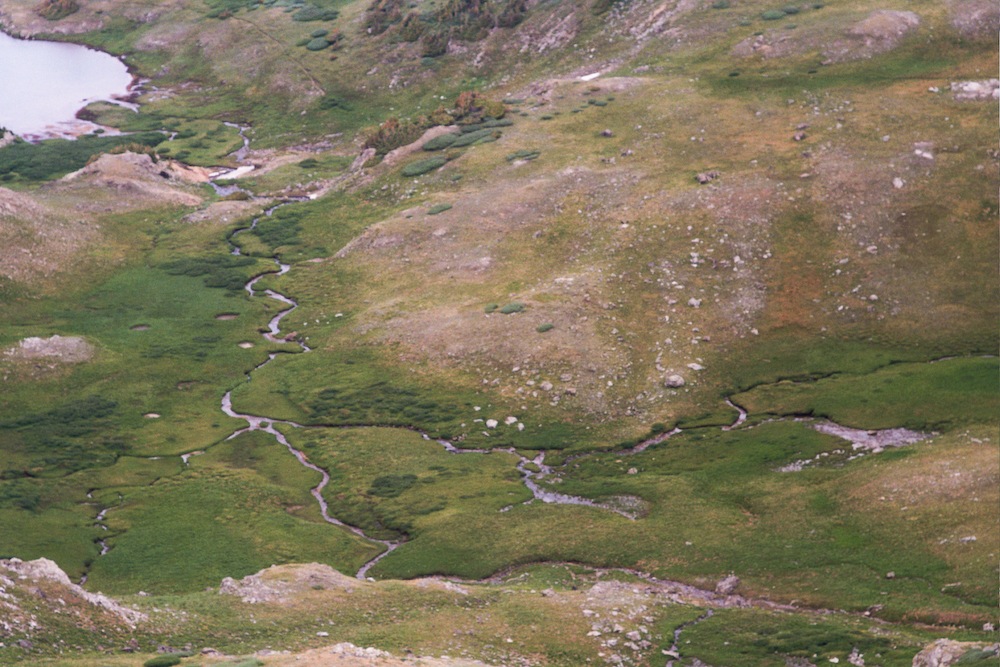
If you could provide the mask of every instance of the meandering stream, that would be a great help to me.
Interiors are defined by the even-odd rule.
[[[359,527],[350,525],[331,515],[322,493],[331,478],[326,470],[309,461],[305,453],[292,446],[276,425],[299,429],[305,426],[294,422],[236,412],[232,405],[232,390],[222,397],[221,409],[227,416],[246,421],[247,426],[233,432],[227,440],[250,431],[260,431],[270,434],[304,466],[320,474],[321,482],[310,491],[319,505],[324,520],[385,547],[384,551],[364,564],[355,575],[363,580],[372,567],[402,544],[406,540],[382,540],[369,536]],[[512,447],[489,449],[460,448],[445,439],[433,439],[449,453],[457,455],[487,454],[502,451],[519,456],[517,468],[527,489],[532,492],[532,499],[547,503],[595,507],[614,512],[635,521],[636,513],[582,497],[559,493],[542,487],[538,482],[553,474],[553,468],[545,464],[543,451],[532,460],[520,454]],[[848,428],[826,421],[812,423],[814,429],[851,441],[854,452],[849,460],[860,456],[869,451],[879,451],[886,446],[898,446],[922,440],[930,435],[899,429],[874,432]],[[270,319],[267,331],[261,334],[269,342],[289,342],[281,333],[281,321],[299,306],[295,300],[272,289],[257,291],[254,286],[266,276],[280,276],[290,272],[291,266],[273,258],[277,269],[256,275],[246,283],[245,288],[250,297],[263,296],[277,301],[286,306]],[[679,427],[656,435],[628,449],[616,452],[617,455],[635,455],[682,432]],[[238,234],[253,230],[263,216],[269,216],[278,208],[295,202],[290,199],[266,210],[263,215],[254,219],[248,227],[235,231],[229,238],[232,254],[239,255],[240,250],[233,240]],[[726,431],[740,427],[746,422],[748,415],[746,410],[727,399],[725,403],[738,412],[734,423],[720,428]],[[795,461],[780,470],[786,472],[797,470],[815,461]],[[271,352],[267,359],[248,373],[246,381],[251,381],[253,372],[272,362],[279,354]],[[305,354],[312,350],[302,341],[296,340]],[[421,433],[426,440],[433,440],[425,433]],[[510,510],[509,505],[500,511]]]

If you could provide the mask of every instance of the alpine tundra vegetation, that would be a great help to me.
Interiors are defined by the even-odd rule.
[[[76,139],[0,135],[0,664],[78,667],[178,665],[677,666],[997,665],[1000,502],[998,359],[998,4],[987,0],[828,0],[786,5],[754,0],[0,0],[0,27],[12,37],[81,43],[122,58],[135,78],[127,99],[87,103]]]

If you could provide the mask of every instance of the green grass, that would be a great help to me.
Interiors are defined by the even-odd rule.
[[[758,419],[770,414],[806,414],[828,418],[842,424],[863,428],[906,427],[921,430],[953,429],[967,424],[992,422],[1000,411],[1000,397],[997,390],[998,362],[995,358],[957,358],[927,364],[899,363],[862,376],[845,374],[810,382],[784,382],[762,386],[744,394],[733,396],[735,401],[746,408]]]
[[[93,587],[107,592],[132,593],[140,589],[157,593],[189,591],[217,584],[225,576],[241,577],[278,562],[325,562],[345,571],[352,571],[377,552],[375,547],[315,517],[314,504],[306,489],[320,480],[318,475],[299,466],[284,448],[264,434],[253,434],[212,449],[210,455],[191,458],[190,469],[145,489],[123,490],[122,505],[108,514],[111,552],[95,561],[90,575]],[[293,515],[303,509],[305,517]],[[252,533],[244,527],[254,525]]]
[[[21,141],[16,141],[0,149],[0,183],[11,183],[19,181],[44,181],[58,178],[70,172],[83,168],[91,158],[101,153],[107,152],[117,146],[133,143],[149,146],[156,146],[163,138],[162,134],[150,132],[125,136],[104,136],[86,135],[77,140],[51,139],[34,144]]]

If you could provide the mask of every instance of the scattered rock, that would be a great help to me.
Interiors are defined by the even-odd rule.
[[[487,428],[496,428],[498,425],[498,421],[494,419],[487,419],[485,422]]]
[[[990,80],[955,82],[951,82],[951,90],[956,101],[969,101],[996,100],[1000,99],[1000,79],[988,79]]]
[[[600,136],[605,137],[613,137],[614,135],[613,131],[609,129],[605,129],[600,132]]]
[[[934,146],[933,142],[928,142],[916,142],[914,145],[914,154],[919,157],[930,160],[934,159],[933,150]]]
[[[676,374],[670,374],[664,381],[664,386],[671,388],[677,388],[685,386],[685,380],[682,375]]]
[[[548,381],[544,381],[540,383],[539,387],[542,391],[546,391],[547,392],[552,390],[554,385],[550,382]]]
[[[717,582],[715,590],[719,595],[733,595],[740,584],[740,579],[736,576],[732,574]]]
[[[892,181],[893,187],[896,189],[901,189],[905,186],[905,181],[899,177],[894,177]]]
[[[798,131],[792,136],[793,140],[798,142],[803,140],[807,138],[807,133],[803,131]]]
[[[706,184],[720,177],[720,172],[713,170],[714,171],[703,172],[696,174],[695,179],[700,184]]]
[[[62,363],[77,363],[89,360],[94,355],[94,347],[81,337],[54,335],[48,338],[29,337],[22,340],[16,345],[4,351],[5,356],[15,359],[46,359]]]
[[[890,580],[895,578],[895,576],[896,576],[894,571],[890,571],[886,573],[885,578]]]

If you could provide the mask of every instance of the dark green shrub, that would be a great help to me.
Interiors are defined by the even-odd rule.
[[[144,667],[172,667],[181,663],[182,659],[176,655],[166,654],[164,655],[157,656],[148,660],[143,663]]]
[[[731,7],[729,0],[715,0],[711,6],[714,9],[727,9]]]
[[[79,4],[73,0],[43,0],[35,9],[36,13],[45,19],[55,21],[66,17],[74,13],[79,10]]]
[[[455,133],[449,133],[434,138],[424,143],[423,150],[430,151],[442,150],[451,146],[458,139],[460,135]]]
[[[310,169],[315,168],[319,166],[319,162],[313,158],[308,158],[298,163],[298,167],[305,169]]]
[[[521,302],[511,302],[500,309],[501,314],[510,314],[523,312],[526,308],[525,304]]]
[[[365,131],[364,148],[375,148],[378,155],[384,155],[394,149],[411,143],[417,140],[428,126],[426,119],[422,118],[415,121],[411,120],[403,120],[393,117],[388,119],[375,128]]]
[[[401,170],[402,175],[408,177],[413,177],[422,175],[437,169],[446,164],[447,160],[444,156],[436,156],[412,163],[408,165]]]
[[[536,150],[528,150],[526,149],[517,151],[506,156],[506,160],[510,162],[517,160],[534,160],[540,156],[540,151]]]
[[[422,51],[421,55],[425,58],[432,58],[437,57],[446,53],[449,40],[448,34],[443,32],[425,33],[421,38]]]
[[[800,13],[800,8],[797,6],[787,6],[780,9],[787,15],[792,15]]]
[[[386,498],[393,498],[397,497],[416,483],[417,479],[416,475],[410,474],[403,475],[388,475],[379,477],[374,479],[371,486],[368,491],[369,495]]]
[[[491,128],[486,128],[464,134],[457,138],[451,145],[452,148],[458,148],[472,145],[491,138],[495,140],[499,135],[498,131]]]
[[[322,98],[319,104],[320,109],[326,110],[339,109],[350,111],[352,106],[345,100],[336,96],[328,94]]]
[[[484,308],[484,312],[488,314],[495,312],[499,307],[499,303],[488,303]]]
[[[246,279],[245,274],[238,269],[254,264],[255,260],[248,257],[225,255],[201,258],[187,258],[169,261],[159,267],[171,275],[184,275],[194,277],[202,277],[204,284],[209,287],[223,288],[233,292],[241,292]]]
[[[129,135],[107,136],[87,135],[72,141],[60,139],[47,140],[34,144],[18,140],[0,149],[0,177],[9,173],[16,173],[25,180],[48,180],[60,177],[85,166],[91,159],[100,154],[111,151],[116,146],[127,144],[146,147],[156,146],[166,138],[161,132],[144,132]]]
[[[323,29],[318,29],[313,31],[310,35],[311,38],[315,38],[324,37],[329,34],[329,30]]]
[[[427,215],[436,215],[440,213],[448,210],[452,208],[451,204],[443,203],[434,206],[427,210]]]
[[[607,12],[616,4],[624,0],[596,0],[591,8],[591,13],[597,16],[601,15]]]
[[[330,47],[330,42],[326,38],[322,37],[321,38],[311,39],[306,45],[306,49],[312,51],[320,51]]]
[[[297,11],[292,15],[292,19],[299,22],[324,21],[330,21],[336,19],[339,14],[336,10],[326,10],[310,5],[302,8]]]
[[[540,333],[544,333],[553,329],[554,325],[550,323],[540,324],[536,329],[536,332]]]
[[[776,20],[780,20],[786,16],[785,12],[781,10],[767,10],[761,14],[761,19],[768,21]]]

